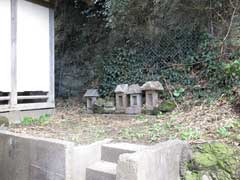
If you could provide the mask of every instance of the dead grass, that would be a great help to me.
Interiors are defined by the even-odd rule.
[[[112,114],[106,115],[101,115],[97,114],[91,115],[84,113],[84,107],[75,98],[70,100],[59,100],[57,104],[56,112],[45,125],[30,126],[16,125],[10,127],[10,131],[18,133],[24,133],[34,135],[34,136],[54,138],[71,141],[82,144],[87,144],[106,138],[111,138],[117,141],[124,141],[144,144],[148,144],[171,139],[180,139],[187,140],[192,143],[200,143],[217,140],[226,142],[238,146],[240,145],[239,129],[240,127],[230,126],[233,122],[238,122],[239,117],[232,109],[231,105],[224,101],[218,101],[212,104],[189,105],[188,110],[177,110],[171,113],[154,116],[143,115],[133,116]],[[218,132],[219,128],[225,128],[225,126],[228,133],[226,134]]]

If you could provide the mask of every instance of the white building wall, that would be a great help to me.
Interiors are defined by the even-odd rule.
[[[11,90],[11,7],[10,0],[0,0],[0,92],[10,92]]]
[[[50,54],[49,39],[50,41],[49,28],[49,9],[45,7],[22,0],[18,0],[17,21],[17,92],[28,91],[49,91],[50,85],[50,62],[49,60]]]

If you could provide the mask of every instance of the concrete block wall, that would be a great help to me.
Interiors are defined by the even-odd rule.
[[[111,139],[105,139],[107,140],[100,141],[93,144],[80,146],[74,147],[73,160],[73,180],[86,180],[86,168],[93,164],[94,163],[101,160],[101,151],[102,145],[106,144],[112,141]]]
[[[73,143],[64,141],[43,138],[39,138],[23,135],[11,133],[7,131],[0,131],[0,180],[86,180],[86,169],[93,164],[103,159],[102,153],[104,152],[103,145],[108,143],[112,140],[106,140],[88,145],[81,145],[77,146]],[[129,154],[122,151],[116,166],[117,169],[116,174],[117,180],[179,180],[183,162],[191,159],[191,148],[187,143],[180,141],[170,141],[151,146],[147,146],[138,151]],[[109,152],[109,156],[118,153],[118,152]],[[125,149],[131,148],[126,145]]]
[[[186,143],[181,141],[175,140],[177,141],[170,141],[158,144],[143,150],[144,151],[137,152],[133,154],[125,154],[121,155],[118,162],[117,171],[117,180],[176,180],[180,180],[181,165],[183,165],[183,161],[187,160],[191,158],[191,150],[190,146]]]
[[[26,136],[16,134],[5,131],[0,131],[0,179],[3,180],[71,180],[71,169],[70,165],[72,160],[71,156],[73,147],[73,143],[49,139],[37,138]]]
[[[77,146],[73,143],[69,142],[46,138],[38,138],[30,136],[17,134],[6,131],[0,131],[0,180],[85,180],[86,172],[86,168],[95,162],[101,160],[101,149],[102,145],[112,141],[109,139],[92,144],[88,145],[81,145]]]

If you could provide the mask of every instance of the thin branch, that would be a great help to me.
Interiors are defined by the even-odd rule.
[[[229,0],[230,3],[233,9],[235,9],[238,5],[238,0],[235,5],[232,0]]]
[[[212,0],[210,0],[209,4],[210,2],[209,6],[210,4],[210,27],[211,25],[210,30],[212,35],[214,35],[214,30],[213,21],[213,17],[212,4]]]
[[[234,19],[236,14],[237,8],[234,8],[234,9],[231,19],[228,29],[227,33],[223,40],[224,43],[227,39],[231,31],[233,24]]]
[[[221,57],[223,56],[224,50],[225,42],[229,36],[232,29],[234,19],[238,8],[239,3],[238,2],[237,0],[236,5],[233,5],[235,4],[231,1],[233,0],[229,0],[230,3],[233,9],[233,13],[232,14],[230,23],[228,27],[228,30],[224,38],[223,39],[221,50]]]
[[[215,12],[218,17],[219,17],[222,21],[226,26],[228,24],[226,20],[224,18],[219,12]]]

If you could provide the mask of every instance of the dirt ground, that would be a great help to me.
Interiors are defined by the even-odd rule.
[[[223,141],[236,146],[240,146],[240,126],[239,115],[233,111],[231,105],[223,100],[217,101],[211,104],[205,103],[201,103],[191,104],[186,102],[173,112],[165,114],[160,114],[156,116],[142,115],[131,116],[122,114],[123,115],[115,114],[86,114],[83,105],[76,99],[69,99],[67,100],[57,100],[56,109],[55,114],[44,123],[31,125],[11,125],[9,129],[10,131],[18,133],[23,133],[41,137],[47,137],[54,138],[76,142],[78,144],[86,144],[107,138],[111,138],[117,141],[123,141],[144,144],[150,144],[171,139],[180,139],[189,141],[191,143],[203,143],[207,141]]]

